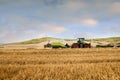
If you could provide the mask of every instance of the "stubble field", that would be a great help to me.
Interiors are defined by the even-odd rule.
[[[90,49],[0,49],[0,80],[120,80],[120,48],[92,48]]]

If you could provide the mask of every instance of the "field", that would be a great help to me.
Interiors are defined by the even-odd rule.
[[[120,48],[100,48],[82,49],[2,49],[1,47],[0,52],[0,80],[120,80]]]

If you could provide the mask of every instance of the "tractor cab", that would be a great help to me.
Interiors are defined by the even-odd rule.
[[[90,43],[85,41],[85,38],[78,38],[77,41],[77,43],[73,43],[71,47],[72,48],[90,48],[91,46],[91,44]]]
[[[84,43],[84,40],[86,39],[82,38],[78,38],[77,41],[78,44]]]

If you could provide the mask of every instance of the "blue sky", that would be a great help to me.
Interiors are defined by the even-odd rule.
[[[74,38],[81,37],[90,38],[107,37],[120,36],[120,0],[0,0],[0,43],[18,42],[21,41],[37,38],[44,37],[49,37],[68,38]]]

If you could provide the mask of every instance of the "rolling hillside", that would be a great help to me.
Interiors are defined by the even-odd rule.
[[[112,37],[108,38],[103,38],[93,39],[96,41],[101,41],[114,42],[120,42],[120,37]]]
[[[8,43],[11,44],[17,44],[15,45],[19,44],[17,45],[22,44],[36,44],[48,41],[55,40],[62,40],[60,38],[56,38],[48,37],[44,37],[42,38],[34,39],[26,41],[13,43]],[[97,43],[103,42],[107,42],[116,43],[120,43],[120,37],[111,37],[109,38],[103,38],[91,39],[95,42],[99,42]],[[76,39],[62,39],[66,41],[66,42],[71,41],[76,41]],[[85,41],[89,41],[91,40],[87,40]]]
[[[21,42],[9,43],[5,45],[12,44],[18,45],[23,44],[36,44],[48,41],[57,40],[59,40],[72,41],[76,39],[64,39],[58,38],[48,37],[44,37],[42,38],[34,39]]]
[[[44,48],[44,45],[48,43],[48,41],[57,40],[62,40],[59,38],[45,37],[42,38],[34,39],[22,42],[13,43],[7,44],[0,46],[1,47],[3,48],[4,45],[4,48]],[[103,46],[103,47],[107,45],[111,45],[109,46],[113,45],[112,46],[116,45],[120,46],[120,37],[113,37],[109,38],[100,38],[89,40],[85,40],[92,43],[90,44],[94,47],[99,46]],[[78,41],[75,39],[61,39],[64,40],[70,45],[71,45],[76,42]]]
[[[53,40],[59,40],[61,38],[56,38],[48,37],[44,37],[42,38],[34,39],[26,41],[21,42],[11,43],[9,44],[17,44],[15,45],[24,44],[36,44],[48,41]]]

